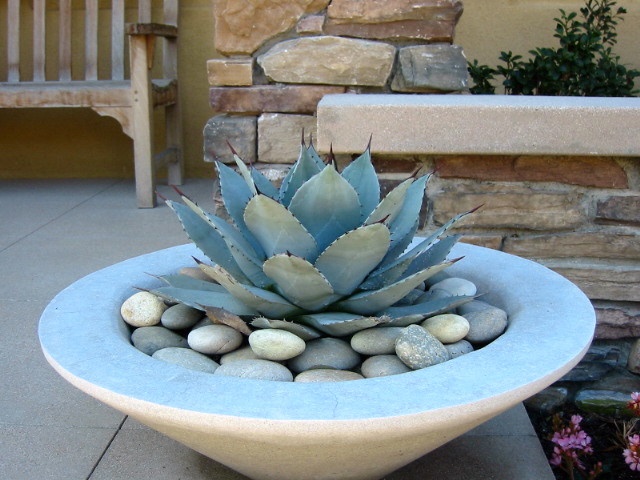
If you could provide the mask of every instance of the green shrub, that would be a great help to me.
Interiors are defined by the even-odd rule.
[[[503,78],[502,84],[506,94],[539,95],[598,96],[635,96],[638,92],[634,87],[634,79],[640,75],[640,70],[629,69],[620,63],[620,57],[613,53],[613,47],[617,41],[616,26],[626,12],[622,7],[615,8],[616,2],[612,0],[587,0],[585,6],[578,12],[567,13],[561,9],[561,18],[555,18],[556,24],[554,37],[558,39],[560,46],[556,48],[538,48],[530,51],[531,58],[526,60],[520,55],[516,55],[511,52],[501,52],[499,59],[502,63],[495,68],[478,64],[477,59],[468,64],[468,71],[475,85],[470,89],[473,94],[495,94],[495,87],[492,83],[497,74]]]

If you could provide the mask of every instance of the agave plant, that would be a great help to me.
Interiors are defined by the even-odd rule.
[[[182,194],[182,202],[166,201],[179,218],[188,236],[213,264],[196,260],[200,268],[214,283],[176,274],[162,277],[168,285],[154,290],[155,294],[208,312],[215,311],[238,316],[256,328],[284,328],[308,339],[323,335],[344,336],[375,326],[405,326],[453,308],[472,299],[467,296],[448,297],[432,296],[424,287],[425,281],[457,261],[445,259],[460,235],[445,236],[446,231],[469,212],[458,215],[427,237],[413,243],[429,175],[412,176],[393,189],[384,199],[380,200],[380,185],[371,160],[370,147],[340,173],[333,158],[325,165],[311,143],[307,148],[303,140],[298,158],[278,189],[256,168],[249,168],[233,151],[238,171],[220,163],[216,163],[222,199],[230,221],[208,213]]]

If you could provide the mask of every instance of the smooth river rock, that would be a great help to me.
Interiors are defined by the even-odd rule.
[[[305,350],[306,344],[302,339],[294,334],[284,330],[272,329],[265,329],[252,332],[248,339],[251,349],[260,357],[268,360],[281,361],[290,359],[299,355]]]
[[[449,354],[444,345],[425,329],[418,325],[409,325],[396,341],[396,354],[408,367],[414,370],[428,367],[449,360]]]
[[[378,355],[391,354],[395,353],[395,344],[397,339],[404,330],[404,327],[381,327],[379,328],[372,328],[360,331],[353,335],[351,339],[351,347],[357,352],[364,355]]]
[[[307,370],[321,368],[326,368],[342,370],[348,370],[357,366],[360,362],[360,355],[355,351],[351,347],[346,341],[335,338],[321,338],[308,342],[304,352],[293,359],[289,360],[288,365],[293,372],[298,373]]]
[[[472,343],[486,343],[494,340],[500,336],[506,329],[508,322],[507,315],[504,310],[495,307],[491,307],[483,310],[469,312],[462,315],[469,321],[470,329],[465,339]]]
[[[440,314],[426,319],[426,320],[420,324],[443,344],[449,344],[457,342],[465,338],[469,331],[470,327],[468,320],[464,317],[454,314]]]
[[[453,296],[466,295],[475,295],[477,292],[477,288],[475,284],[467,279],[455,277],[451,277],[443,280],[431,286],[430,291],[436,291],[441,290]]]
[[[376,355],[368,358],[362,363],[361,370],[363,376],[367,378],[373,378],[404,373],[412,371],[397,355]]]
[[[201,353],[208,354],[224,354],[234,350],[241,345],[244,337],[240,332],[228,326],[227,325],[209,325],[192,330],[188,336],[188,343],[191,348]]]
[[[471,352],[475,350],[472,344],[464,339],[457,342],[449,344],[444,345],[449,353],[451,359],[453,359]]]
[[[187,340],[183,337],[172,331],[162,326],[151,326],[147,327],[142,327],[138,328],[132,333],[131,338],[133,345],[139,350],[148,355],[152,355],[158,350],[170,347],[188,347]]]
[[[225,354],[221,356],[220,360],[220,364],[224,364],[230,362],[239,360],[258,359],[260,358],[251,348],[250,346],[245,346],[238,349]]]
[[[190,328],[192,327],[202,319],[204,315],[202,311],[183,304],[177,304],[168,308],[161,316],[161,324],[165,327],[174,330],[178,330]]]
[[[130,325],[136,327],[141,327],[157,325],[160,321],[163,313],[167,308],[167,306],[162,299],[151,293],[147,292],[138,292],[124,301],[121,307],[121,315],[124,321]]]
[[[314,370],[309,370],[299,373],[294,379],[295,382],[306,383],[329,382],[337,382],[364,379],[364,377],[358,373],[346,370],[324,369],[312,369]]]
[[[201,371],[207,373],[214,373],[219,366],[219,364],[210,358],[189,348],[168,347],[163,349],[157,350],[152,356],[152,358],[183,367],[192,370]]]
[[[282,381],[289,382],[293,381],[293,376],[290,370],[278,363],[272,361],[261,359],[254,360],[248,359],[229,362],[222,365],[215,371],[214,375],[219,375],[246,378],[275,381]]]

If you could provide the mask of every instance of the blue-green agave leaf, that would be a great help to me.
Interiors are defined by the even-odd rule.
[[[324,163],[322,159],[317,152],[313,144],[313,140],[311,137],[310,145],[306,148],[306,152],[302,153],[304,154],[309,156],[309,157],[317,166],[320,169],[324,168]],[[304,139],[302,143],[304,147]]]
[[[259,170],[256,168],[251,168],[250,172],[255,184],[258,193],[261,193],[274,200],[279,200],[279,189],[275,187],[271,181]]]
[[[352,162],[343,170],[342,175],[353,187],[357,193],[362,207],[361,218],[367,218],[374,210],[380,201],[380,184],[376,173],[371,161],[370,149],[368,147],[367,150]]]
[[[264,195],[256,195],[247,204],[244,215],[244,220],[248,228],[260,244],[267,257],[288,252],[294,255],[308,259],[315,259],[319,253],[315,240],[311,235],[294,216],[291,212],[278,202]]]
[[[312,327],[326,334],[333,336],[345,336],[350,335],[358,331],[377,326],[389,320],[385,317],[375,317],[356,315],[345,312],[320,312],[322,313],[307,314],[299,316],[294,319],[296,321]]]
[[[402,275],[407,269],[411,263],[412,259],[407,259],[403,262],[399,262],[390,267],[381,269],[377,269],[370,274],[360,286],[361,290],[376,290],[392,284],[402,277]]]
[[[237,315],[246,316],[254,316],[259,313],[256,309],[252,308],[236,298],[227,291],[198,290],[190,288],[181,288],[170,286],[165,286],[150,291],[152,293],[172,302],[179,302],[194,308],[204,311],[206,307],[213,307],[222,308]]]
[[[195,278],[188,275],[177,274],[173,275],[167,275],[158,277],[172,287],[207,291],[222,292],[226,292],[226,290],[219,284],[208,281]],[[202,262],[197,261],[199,265]]]
[[[403,206],[405,197],[409,188],[414,181],[414,178],[409,178],[398,185],[387,194],[381,201],[372,213],[369,215],[364,223],[369,224],[375,223],[383,221],[388,224],[392,222],[398,214]]]
[[[216,168],[220,184],[221,194],[226,210],[237,225],[242,222],[242,214],[247,203],[252,198],[254,194],[241,176],[231,168],[220,162],[216,162]]]
[[[360,213],[361,209],[357,193],[354,188],[329,164],[318,174],[310,179],[299,188],[289,205],[289,209],[315,239],[319,250],[322,251],[340,236],[361,224]]]
[[[391,232],[391,245],[388,253],[382,263],[390,259],[394,259],[404,252],[413,239],[414,235],[417,230],[420,212],[423,202],[425,189],[429,176],[423,176],[414,181],[409,187],[406,194],[402,208],[394,219],[388,224]]]
[[[278,254],[266,260],[263,267],[265,274],[275,281],[279,293],[292,303],[308,311],[318,311],[341,297],[334,294],[332,287],[325,277],[311,264],[305,259],[287,254]]]
[[[224,241],[235,262],[242,272],[244,277],[257,286],[263,288],[267,288],[273,284],[264,274],[262,270],[262,264],[265,257],[261,247],[257,245],[259,249],[259,255],[256,250],[237,229],[221,218],[203,212],[209,222]],[[242,278],[236,277],[237,280],[246,283]]]
[[[238,265],[228,246],[224,239],[215,228],[202,210],[198,208],[199,211],[194,211],[193,207],[168,200],[167,203],[177,215],[182,224],[184,229],[188,236],[205,255],[214,262],[220,265],[241,281],[248,281],[242,270]]]
[[[220,192],[226,209],[230,217],[233,221],[235,225],[256,251],[260,250],[259,245],[248,230],[243,217],[243,214],[247,204],[254,195],[253,191],[247,184],[243,177],[232,169],[220,162],[216,162],[216,166],[220,183]]]
[[[423,254],[437,243],[439,238],[448,230],[460,220],[467,215],[476,211],[480,206],[470,211],[456,215],[446,223],[427,237],[423,239],[415,246],[404,253],[392,262],[383,263],[379,268],[374,271],[370,277],[382,274],[389,269],[394,268],[400,264],[407,264],[407,259],[412,261],[418,256]]]
[[[422,319],[450,311],[476,298],[475,296],[452,296],[448,297],[443,297],[427,300],[427,301],[405,306],[393,306],[386,309],[381,313],[393,319],[386,325],[391,326],[406,326],[412,323],[416,323],[415,317],[419,315]]]
[[[249,307],[256,310],[262,314],[267,316],[281,319],[289,316],[299,314],[301,310],[276,293],[253,286],[242,284],[234,278],[220,266],[214,265],[208,273],[233,296]]]
[[[322,253],[315,262],[315,266],[329,282],[337,294],[344,295],[350,295],[362,282],[366,277],[379,263],[385,255],[390,243],[390,233],[388,228],[379,222],[371,225],[360,227],[341,236]]]
[[[290,170],[283,180],[280,189],[280,200],[282,204],[288,207],[292,199],[300,187],[324,168],[324,165],[317,155],[310,154],[309,149],[302,143],[298,160]]]
[[[249,170],[243,160],[239,157],[235,151],[233,153],[234,162],[235,161],[240,173],[250,190],[253,195],[257,194],[256,187],[252,176]]]
[[[378,290],[369,291],[358,293],[348,298],[337,303],[335,307],[348,312],[353,312],[362,315],[369,315],[376,314],[396,303],[416,287],[431,276],[450,266],[452,262],[444,262],[443,264],[431,267],[401,280],[388,286]]]
[[[405,272],[403,276],[407,276],[431,266],[439,264],[445,261],[450,252],[453,247],[462,236],[458,234],[448,236],[436,242],[435,244],[425,251],[419,254],[414,258],[409,267]]]
[[[262,317],[258,317],[251,322],[251,326],[262,329],[267,329],[267,328],[284,330],[294,334],[305,341],[308,341],[322,337],[322,334],[317,330],[308,326],[296,323],[290,321],[269,319]]]
[[[411,304],[417,303],[420,298],[426,293],[422,288],[418,287],[409,292],[407,295],[394,304],[394,306],[413,305]]]

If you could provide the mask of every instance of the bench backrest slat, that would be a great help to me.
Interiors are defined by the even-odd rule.
[[[7,40],[8,82],[20,82],[20,27],[20,0],[9,0],[7,12]]]
[[[85,80],[98,80],[98,6],[96,0],[86,0],[85,5]]]
[[[88,81],[103,80],[124,80],[127,69],[127,38],[125,24],[127,20],[139,23],[150,23],[154,21],[152,8],[155,2],[151,0],[110,0],[106,6],[99,0],[59,0],[52,2],[45,0],[30,0],[31,8],[24,8],[25,0],[6,0],[7,24],[0,26],[0,47],[6,41],[6,65],[0,67],[0,71],[5,70],[6,79],[0,77],[0,82],[15,83],[33,81],[40,82],[51,81],[68,82],[74,80]],[[170,78],[176,78],[175,66],[177,55],[175,42],[163,42],[163,73]],[[163,18],[155,21],[175,25],[178,20],[178,0],[163,0]],[[126,13],[128,7],[137,6],[137,15],[129,19]],[[33,42],[20,43],[25,35],[30,36]],[[109,50],[111,58],[101,58]],[[58,59],[47,58],[57,53]],[[33,64],[33,75],[28,74]],[[84,12],[78,12],[78,8],[84,8]],[[110,13],[103,7],[110,8]],[[77,37],[82,34],[82,41]],[[107,42],[102,45],[103,38]]]
[[[125,36],[124,27],[125,11],[124,0],[113,0],[112,5],[111,20],[112,26],[111,49],[112,60],[111,62],[112,80],[123,80],[125,73],[125,58],[124,54],[125,46]]]
[[[140,23],[152,23],[151,6],[151,0],[138,0],[138,17]]]
[[[71,21],[71,0],[59,0],[59,81],[71,81]]]
[[[34,0],[33,11],[34,18],[32,23],[34,23],[33,32],[34,51],[33,55],[34,69],[33,77],[34,81],[45,81],[46,53],[46,20],[45,0]]]
[[[163,54],[163,73],[166,78],[177,78],[178,74],[177,69],[178,48],[177,43],[173,42],[166,45]],[[179,16],[178,7],[178,0],[165,0],[164,5],[164,18],[163,23],[177,26]]]

